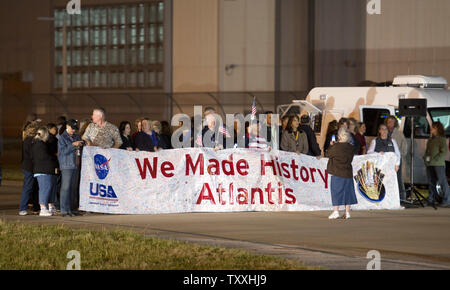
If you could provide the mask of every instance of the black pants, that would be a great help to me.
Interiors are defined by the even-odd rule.
[[[428,201],[432,202],[436,201],[436,198],[438,194],[436,186],[439,185],[442,192],[442,203],[446,204],[450,204],[450,192],[448,182],[447,182],[445,166],[427,166],[427,173],[429,188],[429,196]]]
[[[30,200],[29,204],[30,202],[33,206],[33,211],[38,212],[36,211],[40,211],[39,198],[39,186],[36,178],[34,178],[33,187],[33,191]]]

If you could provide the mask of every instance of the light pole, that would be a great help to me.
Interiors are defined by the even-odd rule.
[[[67,28],[66,19],[64,18],[63,22],[62,49],[62,92],[64,96],[66,95],[68,91],[67,80]],[[38,21],[55,21],[55,17],[38,17]]]

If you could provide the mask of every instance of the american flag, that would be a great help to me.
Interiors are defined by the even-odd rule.
[[[232,137],[231,136],[228,132],[227,128],[223,126],[222,125],[219,129],[219,132],[224,135],[228,138]]]
[[[257,111],[256,106],[256,101],[255,97],[254,97],[252,105],[252,108],[251,119],[254,120],[256,116]]]

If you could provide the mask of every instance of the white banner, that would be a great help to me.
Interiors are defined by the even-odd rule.
[[[331,210],[330,177],[326,170],[328,158],[319,160],[313,157],[280,151],[265,152],[247,149],[231,149],[215,152],[211,149],[197,148],[166,150],[157,153],[143,152],[133,152],[115,149],[102,149],[95,147],[86,147],[83,152],[80,188],[80,209],[84,211],[117,214],[149,214],[203,212],[272,211],[306,211]],[[401,209],[395,169],[395,156],[392,152],[383,155],[375,154],[355,157],[353,163],[354,181],[358,204],[351,207],[356,210],[383,209]]]

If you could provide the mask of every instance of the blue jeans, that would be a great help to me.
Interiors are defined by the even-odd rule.
[[[19,211],[24,211],[28,209],[28,203],[33,192],[35,179],[33,176],[33,173],[25,170],[22,170],[22,171],[24,175],[24,183],[22,191],[21,200],[19,208]]]
[[[37,177],[38,182],[39,186],[39,204],[42,205],[46,206],[48,209],[48,203],[54,203],[56,199],[56,189],[55,185],[57,180],[56,179],[56,175],[55,175],[45,174],[47,175],[42,175]]]
[[[61,214],[65,214],[72,213],[73,204],[75,193],[77,180],[77,176],[78,170],[76,169],[62,169],[61,172],[61,183],[60,200],[60,204]]]
[[[448,182],[447,182],[445,166],[427,166],[427,174],[429,186],[429,194],[428,201],[433,202],[436,200],[436,195],[439,195],[435,187],[439,184],[443,194],[442,199],[442,203],[446,204],[450,204],[450,192]]]

